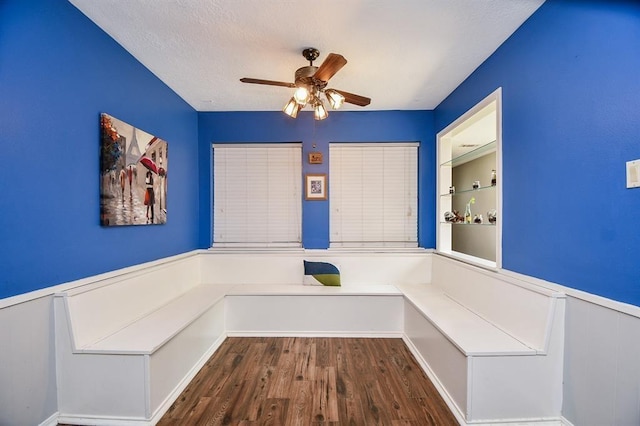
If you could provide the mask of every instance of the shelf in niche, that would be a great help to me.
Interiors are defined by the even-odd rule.
[[[496,188],[495,184],[494,186],[489,186],[481,187],[477,189],[468,189],[460,191],[457,191],[453,194],[441,194],[441,197],[450,197],[463,194],[467,194],[482,191],[491,189],[493,190],[497,189]]]
[[[496,151],[497,147],[496,141],[495,140],[480,146],[466,153],[459,156],[455,157],[448,161],[441,164],[440,167],[447,166],[454,167],[480,157],[486,154]]]

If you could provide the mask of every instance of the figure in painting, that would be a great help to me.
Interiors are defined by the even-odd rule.
[[[124,169],[121,169],[119,175],[120,184],[121,188],[121,194],[123,198],[124,196],[125,189],[126,183],[126,173]]]
[[[146,215],[148,222],[153,223],[154,221],[154,206],[155,202],[154,185],[153,173],[151,171],[147,171],[145,179],[146,190],[144,203],[147,207],[146,208]]]
[[[129,184],[130,196],[132,192],[133,171],[133,168],[130,164],[127,169],[127,175]]]

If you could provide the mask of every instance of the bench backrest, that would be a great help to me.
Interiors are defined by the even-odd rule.
[[[143,264],[138,266],[93,277],[87,284],[56,294],[56,297],[65,297],[74,341],[76,348],[80,348],[97,341],[155,310],[192,288],[200,282],[199,260],[197,254],[167,262]]]
[[[304,271],[303,260],[329,262],[335,264],[340,270],[342,286],[384,284],[421,284],[429,282],[431,271],[431,256],[429,252],[406,253],[333,253],[329,251],[308,252],[246,253],[233,253],[210,251],[202,254],[202,270],[201,275],[204,283],[215,284],[289,284],[302,285]]]
[[[480,268],[438,255],[434,255],[432,265],[432,284],[439,286],[448,295],[469,309],[529,346],[545,352],[551,330],[554,312],[558,298],[564,298],[563,294],[524,282],[504,274]]]

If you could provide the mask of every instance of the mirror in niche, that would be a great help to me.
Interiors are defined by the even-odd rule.
[[[501,91],[499,89],[477,105],[437,135],[438,151],[438,196],[437,251],[446,254],[488,267],[501,267],[501,188],[500,175],[501,163],[500,146],[501,133],[500,128],[501,118],[500,97]]]

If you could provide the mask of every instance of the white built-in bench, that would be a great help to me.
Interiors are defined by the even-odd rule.
[[[56,294],[54,298],[58,400],[60,422],[74,424],[116,424],[120,422],[147,424],[155,422],[224,339],[224,298],[228,287],[222,286],[201,285],[198,254],[177,257],[166,262],[154,262],[139,268],[131,268],[76,282],[76,288]]]
[[[462,419],[470,423],[489,423],[550,420],[557,420],[561,413],[565,295],[523,281],[514,277],[483,269],[441,256],[433,255],[431,283],[427,285],[398,285],[405,297],[404,322],[405,340],[428,373],[440,387]]]
[[[157,421],[226,336],[329,336],[402,337],[438,387],[460,422],[483,423],[560,417],[564,304],[563,295],[499,274],[426,252],[370,253],[328,251],[265,253],[216,252],[212,250],[198,252],[77,282],[77,287],[55,295],[55,306],[60,422],[75,424],[153,424]],[[302,286],[302,259],[328,261],[340,266],[343,287]]]

